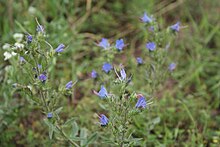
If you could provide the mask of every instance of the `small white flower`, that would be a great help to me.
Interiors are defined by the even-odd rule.
[[[8,52],[4,52],[3,56],[4,55],[5,56],[4,60],[8,60],[9,59],[13,56],[17,55],[17,53],[13,52],[12,53]]]
[[[8,49],[10,48],[10,44],[6,43],[1,47],[5,50]]]
[[[30,6],[28,9],[28,12],[31,14],[36,14],[37,13],[37,9],[34,7]]]
[[[16,49],[23,49],[24,48],[24,44],[20,43],[15,43],[14,45]]]
[[[4,60],[7,60],[11,58],[13,56],[8,52],[4,52],[3,56],[4,55],[5,56]]]
[[[27,88],[31,91],[32,90],[32,86],[28,85]]]
[[[17,53],[13,52],[10,54],[13,56],[17,55]]]
[[[14,38],[16,42],[21,42],[23,38],[24,35],[20,33],[16,33],[13,35],[13,39]]]

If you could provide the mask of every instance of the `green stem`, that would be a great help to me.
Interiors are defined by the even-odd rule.
[[[122,102],[124,103],[125,100],[125,110],[121,109],[123,110],[120,112],[124,112],[122,114],[122,120],[123,124],[122,127],[123,125],[122,134],[119,136],[121,136],[121,140],[120,147],[123,147],[124,145],[125,134],[126,130],[125,132],[126,128],[127,116],[127,106],[128,108],[127,104],[127,100],[125,98],[125,94],[126,86],[123,86],[121,91],[122,93],[121,94]]]
[[[125,131],[127,127],[126,128],[127,116],[127,107],[128,109],[127,104],[126,102],[126,109],[124,111],[123,121],[123,125],[122,136],[121,134],[122,138],[121,141],[122,139],[120,147],[123,147],[124,146],[124,142],[125,136],[126,131]]]
[[[79,145],[74,142],[68,137],[60,126],[56,125],[57,128],[65,139],[71,144],[74,146],[79,147]]]
[[[46,102],[46,99],[43,92],[40,90],[41,99],[48,112],[50,111],[50,110]]]

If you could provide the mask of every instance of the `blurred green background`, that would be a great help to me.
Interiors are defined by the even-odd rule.
[[[61,105],[66,105],[62,116],[64,119],[73,116],[77,117],[79,126],[83,126],[91,132],[98,130],[100,128],[92,124],[96,121],[94,115],[99,106],[93,105],[97,103],[90,89],[98,89],[97,85],[88,76],[92,69],[100,67],[98,49],[94,44],[103,37],[109,38],[112,42],[118,38],[124,38],[130,44],[126,51],[125,55],[132,55],[128,63],[126,58],[121,62],[126,65],[135,62],[135,57],[141,54],[141,50],[146,42],[146,35],[143,33],[144,29],[138,18],[146,11],[154,16],[162,28],[164,28],[180,20],[182,26],[186,26],[186,28],[182,29],[177,37],[170,50],[170,60],[177,61],[177,68],[173,74],[172,78],[168,78],[155,92],[155,107],[146,113],[146,118],[141,117],[137,117],[134,126],[136,136],[144,138],[139,146],[220,146],[220,20],[220,0],[164,0],[0,0],[0,47],[7,43],[13,43],[13,33],[23,32],[16,22],[18,22],[31,33],[34,34],[36,25],[35,18],[45,26],[48,35],[48,40],[53,46],[57,46],[61,42],[68,45],[68,49],[63,56],[59,57],[56,67],[56,73],[51,74],[55,84],[59,84],[59,81],[66,81],[70,79],[80,79],[74,90],[72,97],[63,101]],[[0,146],[58,146],[62,145],[53,140],[49,140],[47,128],[43,121],[41,112],[18,94],[14,93],[10,85],[10,80],[5,68],[11,63],[4,61],[3,51],[2,47],[0,51],[0,120]],[[133,70],[133,75],[139,75],[139,70]],[[135,88],[139,88],[142,92],[145,88],[140,85]]]

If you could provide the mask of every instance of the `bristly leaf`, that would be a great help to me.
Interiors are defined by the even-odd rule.
[[[53,132],[53,127],[49,127],[49,138],[52,139],[53,135],[53,134],[54,130]]]
[[[73,123],[76,119],[77,118],[73,117],[69,119],[64,123],[63,127],[64,126],[67,126],[71,124],[72,124],[72,121]]]
[[[80,138],[82,138],[82,141],[81,139],[80,144],[81,146],[85,146],[86,142],[86,139],[88,135],[87,133],[87,129],[83,128],[80,130]]]
[[[54,132],[58,133],[59,132],[56,128],[52,123],[47,120],[49,119],[44,119],[45,124],[49,127],[49,138],[52,139],[53,138],[53,134]]]
[[[70,134],[70,138],[76,137],[77,133],[78,135],[79,128],[76,122],[74,121],[72,124],[71,130],[72,128],[72,130]]]
[[[59,107],[59,108],[55,110],[55,111],[57,115],[62,111],[63,107]]]
[[[94,133],[86,140],[86,144],[83,146],[86,146],[93,143],[94,142],[95,142],[98,137],[98,134],[96,132]]]

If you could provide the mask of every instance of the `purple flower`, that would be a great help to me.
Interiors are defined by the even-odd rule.
[[[101,84],[101,88],[99,92],[98,91],[98,96],[102,99],[107,97],[108,95],[106,88],[102,85]]]
[[[107,125],[109,120],[108,119],[104,114],[101,114],[100,117],[99,116],[101,126],[106,126]]]
[[[138,100],[135,106],[137,108],[146,108],[147,104],[146,99],[145,101],[145,97],[141,96],[138,98]]]
[[[117,51],[122,51],[122,50],[125,46],[123,39],[118,39],[120,40],[116,40],[116,43],[115,48],[119,50]]]
[[[95,79],[95,77],[96,79],[98,75],[96,71],[94,70],[92,70],[91,75],[91,77]]]
[[[154,32],[154,28],[155,30],[154,26],[150,26],[148,29],[149,31]]]
[[[49,119],[53,117],[53,113],[49,112],[47,115],[48,120]]]
[[[171,63],[168,68],[170,72],[171,70],[171,72],[176,68],[176,64],[175,63]]]
[[[21,55],[19,59],[21,63],[26,62],[26,59],[25,61],[24,56],[23,58]]]
[[[143,64],[143,59],[141,57],[137,57],[136,60],[138,64],[139,65]]]
[[[107,73],[111,72],[109,71],[113,69],[112,65],[109,63],[104,63],[102,67],[102,70]]]
[[[66,84],[65,88],[66,86],[66,89],[71,89],[73,85],[73,83],[74,82],[70,81]]]
[[[62,53],[65,47],[65,45],[64,44],[60,44],[55,50],[55,52],[60,53],[61,51]]]
[[[122,68],[120,71],[122,81],[123,80],[127,79],[126,78],[126,73],[124,69]]]
[[[140,18],[142,22],[147,23],[151,23],[153,21],[151,17],[148,16],[146,12],[145,12],[143,16]]]
[[[110,42],[109,44],[108,39],[104,38],[101,38],[103,39],[99,42],[98,46],[102,47],[102,48],[106,49],[110,47]]]
[[[156,44],[153,42],[149,42],[146,44],[146,48],[150,51],[154,51],[156,48]]]
[[[31,43],[33,39],[32,35],[27,35],[27,43]]]
[[[37,65],[38,69],[41,69],[43,67],[41,66],[43,65],[39,64]]]
[[[44,31],[44,27],[42,25],[38,25],[36,29],[37,32],[39,32],[43,33]]]
[[[170,29],[176,32],[179,32],[180,28],[180,22],[177,22],[177,23],[171,26],[170,25]]]
[[[45,82],[47,80],[47,76],[44,74],[40,74],[38,78],[40,81]]]

